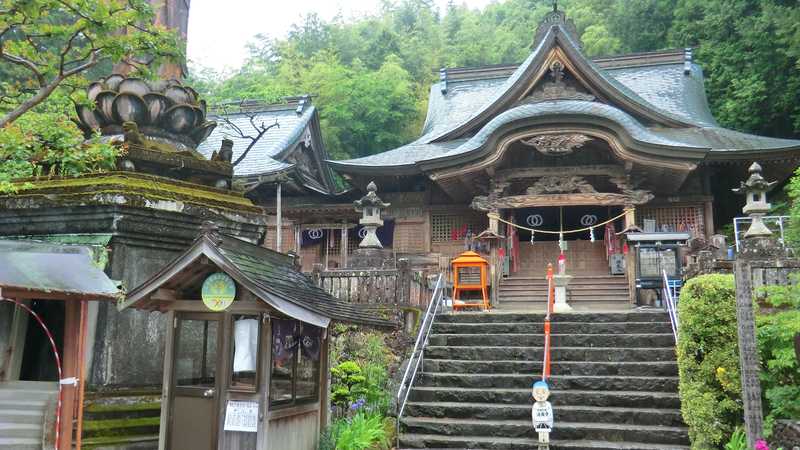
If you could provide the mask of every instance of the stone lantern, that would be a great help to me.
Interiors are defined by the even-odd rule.
[[[740,188],[732,190],[737,193],[746,195],[746,203],[742,211],[746,214],[751,217],[752,221],[750,226],[744,236],[745,238],[758,237],[768,237],[773,233],[767,228],[762,219],[770,210],[771,204],[767,202],[766,194],[772,189],[777,182],[767,182],[761,174],[762,168],[758,163],[754,162],[749,169],[750,175],[746,182],[741,182]]]
[[[367,248],[382,249],[383,247],[376,233],[377,228],[385,224],[381,218],[381,210],[391,205],[389,203],[385,203],[376,195],[377,187],[374,181],[368,184],[367,189],[367,194],[359,200],[354,202],[356,211],[362,213],[362,217],[358,222],[365,229],[365,234],[358,248]]]

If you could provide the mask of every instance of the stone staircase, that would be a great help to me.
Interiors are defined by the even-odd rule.
[[[0,450],[41,450],[43,446],[44,424],[52,425],[55,417],[46,417],[46,414],[54,414],[54,407],[57,395],[57,384],[53,382],[42,382],[15,381],[11,382],[0,383]]]
[[[551,399],[556,420],[550,449],[643,449],[689,449],[688,433],[681,419],[674,345],[668,315],[660,312],[626,312],[622,313],[572,313],[553,316]],[[460,313],[438,316],[425,352],[424,367],[412,389],[401,425],[400,449],[447,448],[496,450],[537,449],[537,439],[531,424],[531,384],[540,376],[542,368],[543,314],[491,313]]]
[[[626,309],[630,307],[628,282],[626,276],[600,275],[577,275],[569,282],[567,299],[570,305],[577,310],[586,310],[602,308],[607,309]],[[544,277],[520,276],[512,276],[501,280],[499,287],[499,309],[514,310],[544,310],[547,297],[547,281]]]

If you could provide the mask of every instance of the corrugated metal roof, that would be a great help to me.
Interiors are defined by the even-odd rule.
[[[287,150],[302,137],[303,133],[314,115],[315,108],[312,104],[304,108],[301,114],[297,114],[295,105],[287,105],[286,108],[276,108],[252,113],[256,124],[268,126],[277,122],[278,126],[270,129],[256,144],[247,155],[243,161],[234,168],[234,176],[248,176],[266,174],[291,168],[292,164],[281,161],[279,155]],[[228,138],[234,141],[233,152],[233,161],[237,160],[252,141],[241,137],[222,121],[220,116],[210,115],[210,120],[217,120],[218,126],[206,140],[198,146],[197,150],[209,159],[213,152],[219,150],[223,138]],[[246,134],[255,136],[257,132],[251,123],[248,114],[242,113],[234,113],[226,116]]]
[[[94,300],[103,299],[114,300],[119,293],[118,287],[93,263],[91,250],[85,246],[63,245],[25,241],[0,240],[0,289],[29,291],[34,298],[37,293],[45,293],[54,295],[79,296]]]

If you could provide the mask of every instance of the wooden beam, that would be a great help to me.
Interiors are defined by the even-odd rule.
[[[572,206],[623,206],[631,203],[630,199],[627,195],[612,193],[573,193],[569,194],[544,194],[511,196],[500,198],[490,206],[500,209],[513,209],[533,207]]]
[[[552,176],[556,170],[559,176],[582,175],[595,175],[624,176],[625,170],[622,166],[616,165],[587,165],[585,166],[542,167],[537,167],[510,169],[506,169],[497,171],[496,179],[499,181],[504,181],[517,179],[534,178],[546,176]]]

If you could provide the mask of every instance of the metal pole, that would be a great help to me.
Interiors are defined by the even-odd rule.
[[[276,237],[276,251],[281,253],[282,243],[282,184],[278,181],[276,189],[276,228],[277,232]]]

